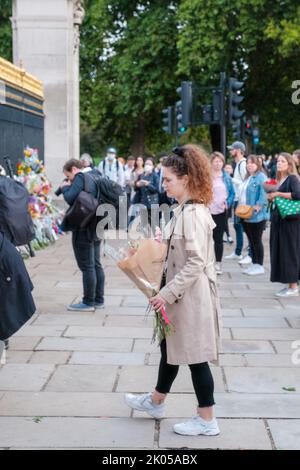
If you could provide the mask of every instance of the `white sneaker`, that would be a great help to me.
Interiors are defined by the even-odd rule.
[[[216,262],[215,264],[216,274],[221,275],[223,273],[222,268],[222,267],[221,263]]]
[[[242,273],[249,275],[255,275],[264,274],[265,271],[263,266],[258,264],[254,264],[254,265],[250,267]]]
[[[225,259],[230,260],[241,260],[243,258],[242,255],[237,255],[235,252],[235,251],[229,255],[225,256],[224,260]]]
[[[278,297],[280,297],[285,294],[288,289],[289,288],[283,288],[283,289],[276,293],[275,295]]]
[[[253,265],[247,268],[243,271],[241,272],[244,274],[249,275],[253,269]]]
[[[299,295],[299,291],[298,288],[293,289],[289,288],[284,288],[286,289],[283,289],[274,295],[276,295],[278,297],[290,297],[297,296]]]
[[[252,258],[248,255],[247,255],[239,261],[239,264],[244,265],[252,263]]]
[[[130,393],[125,395],[125,401],[127,405],[131,408],[139,411],[143,411],[147,413],[152,417],[158,419],[162,418],[164,414],[165,410],[165,403],[159,404],[155,404],[152,400],[152,394],[150,393],[140,395],[130,394]]]
[[[220,431],[217,422],[215,418],[210,421],[206,421],[199,416],[195,416],[190,420],[186,422],[175,424],[173,427],[174,432],[178,434],[190,436],[202,435],[211,436],[219,435]]]

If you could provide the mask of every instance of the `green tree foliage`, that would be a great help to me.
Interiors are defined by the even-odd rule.
[[[299,43],[300,39],[299,12],[299,0],[279,0],[275,2],[271,0],[183,0],[180,4],[178,16],[179,17],[180,33],[178,41],[179,58],[178,71],[189,76],[198,83],[205,85],[216,79],[219,71],[224,70],[228,76],[232,75],[246,81],[245,92],[246,99],[243,105],[250,117],[254,111],[259,112],[261,133],[261,150],[272,151],[282,149],[291,150],[300,145],[300,137],[297,129],[299,120],[300,108],[292,103],[292,82],[300,77]]]
[[[136,154],[146,151],[151,152],[170,146],[170,139],[160,130],[162,126],[162,109],[171,102],[175,101],[177,79],[176,72],[178,58],[176,46],[177,37],[176,16],[176,3],[164,0],[150,1],[123,1],[91,0],[86,3],[87,14],[82,28],[81,57],[81,113],[83,133],[82,147],[87,148],[95,153],[103,152],[105,145],[115,144],[122,153],[130,150]]]
[[[244,107],[249,118],[254,111],[259,112],[261,136],[261,150],[270,152],[281,149],[290,151],[300,146],[299,122],[300,106],[292,103],[292,83],[300,78],[299,48],[300,44],[300,0],[116,0],[85,0],[86,17],[81,29],[80,69],[81,79],[81,134],[82,150],[89,150],[96,156],[101,156],[108,145],[116,145],[122,154],[143,152],[154,153],[169,149],[173,140],[162,131],[162,109],[178,100],[176,89],[182,79],[192,80],[199,85],[211,85],[218,83],[220,71],[225,71],[228,76],[235,76],[246,82]],[[12,61],[12,34],[10,18],[12,11],[12,0],[1,0],[0,17],[0,56]],[[182,135],[181,142],[202,140],[208,146],[209,140],[208,127],[201,127]]]
[[[1,57],[7,60],[12,61],[12,30],[11,25],[10,18],[12,14],[12,0],[1,0],[0,13],[0,57]]]

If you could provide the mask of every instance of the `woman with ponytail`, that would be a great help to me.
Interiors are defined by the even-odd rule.
[[[141,395],[127,394],[124,399],[131,408],[146,412],[154,418],[162,418],[165,410],[164,402],[178,373],[179,365],[188,364],[198,404],[197,416],[186,422],[175,424],[173,429],[176,433],[184,435],[214,435],[219,434],[218,424],[213,415],[214,395],[214,382],[208,362],[217,361],[219,346],[219,302],[216,283],[215,261],[213,241],[213,230],[215,226],[208,208],[213,196],[210,161],[205,151],[196,145],[186,145],[175,149],[163,162],[163,185],[168,197],[175,198],[179,205],[174,211],[174,216],[164,230],[168,245],[165,271],[159,293],[150,299],[153,309],[158,310],[164,307],[173,327],[172,333],[163,339],[160,345],[161,353],[157,384],[153,392]]]

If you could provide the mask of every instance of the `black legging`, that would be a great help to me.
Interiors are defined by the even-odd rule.
[[[265,228],[266,224],[265,220],[255,223],[248,222],[244,221],[242,223],[244,230],[247,235],[249,241],[251,253],[252,260],[253,264],[263,265],[264,253],[264,249],[262,239],[263,232]]]
[[[222,261],[223,253],[223,236],[225,231],[226,225],[226,219],[227,217],[226,212],[222,212],[224,213],[218,214],[216,215],[212,214],[212,217],[216,225],[216,226],[213,231],[213,234],[214,246],[216,262],[220,262]]]
[[[213,395],[214,391],[214,382],[208,363],[204,361],[204,363],[191,364],[189,367],[191,371],[192,381],[197,398],[199,407],[209,407],[215,404]],[[161,350],[161,358],[159,368],[157,385],[156,386],[156,391],[163,394],[169,393],[172,385],[177,375],[179,369],[179,365],[171,365],[167,363],[166,339],[161,342],[160,348]]]

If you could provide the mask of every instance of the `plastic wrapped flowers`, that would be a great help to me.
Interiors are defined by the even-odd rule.
[[[27,147],[24,151],[24,160],[17,164],[17,180],[23,183],[27,189],[30,195],[29,206],[29,211],[34,222],[36,238],[30,243],[35,251],[56,241],[61,232],[59,228],[63,215],[61,211],[54,206],[51,200],[50,192],[52,187],[46,175],[43,163],[39,158],[37,149]]]

